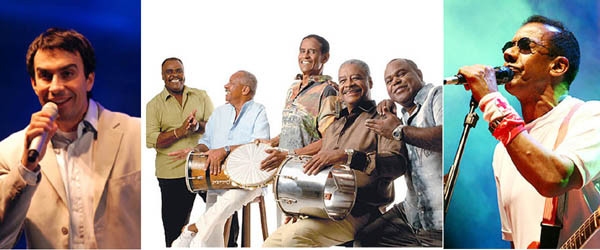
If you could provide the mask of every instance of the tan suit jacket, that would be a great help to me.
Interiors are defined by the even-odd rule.
[[[141,156],[140,151],[140,119],[107,110],[98,104],[98,136],[93,145],[94,199],[94,232],[97,248],[140,248],[140,192],[141,188],[140,181]],[[0,142],[0,248],[11,247],[15,242],[20,225],[25,229],[29,248],[69,248],[69,216],[65,188],[53,148],[49,143],[44,157],[40,163],[41,171],[41,181],[36,185],[28,185],[19,173],[18,168],[24,144],[24,129]]]

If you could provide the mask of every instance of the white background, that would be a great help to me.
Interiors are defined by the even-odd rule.
[[[165,58],[175,56],[184,62],[187,86],[206,90],[216,107],[224,104],[224,85],[235,71],[242,69],[255,74],[258,80],[258,89],[254,100],[265,105],[271,129],[271,137],[278,136],[281,124],[281,115],[286,92],[294,77],[299,71],[297,60],[299,44],[304,36],[314,33],[325,37],[330,43],[330,58],[324,67],[324,73],[333,77],[337,83],[337,71],[343,61],[354,58],[363,60],[370,66],[374,83],[371,96],[377,101],[387,98],[383,77],[385,66],[391,59],[399,57],[413,59],[422,70],[425,82],[440,85],[443,77],[443,1],[227,1],[142,1],[142,121],[145,122],[145,104],[163,89],[164,83],[161,78],[161,63]],[[144,147],[142,151],[142,248],[155,248],[165,245],[160,206],[160,192],[154,172],[155,151]],[[259,247],[262,243],[257,204],[252,204],[252,247]],[[275,203],[271,192],[266,198],[268,225],[271,234],[276,228]],[[403,177],[396,181],[396,203],[404,200],[406,189]],[[190,221],[195,220],[204,210],[204,203],[198,198]],[[141,131],[145,138],[145,127]]]

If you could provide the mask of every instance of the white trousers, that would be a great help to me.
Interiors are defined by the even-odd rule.
[[[262,189],[259,188],[254,190],[233,189],[227,190],[219,194],[215,203],[209,207],[209,199],[207,196],[207,211],[196,221],[196,225],[199,231],[193,238],[190,243],[189,247],[224,247],[224,226],[227,220],[235,211],[239,210],[244,206],[262,194]]]

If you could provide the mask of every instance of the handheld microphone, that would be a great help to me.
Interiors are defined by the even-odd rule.
[[[514,75],[514,72],[509,68],[505,66],[494,67],[495,71],[495,75],[498,86],[507,83],[511,81]],[[444,85],[463,85],[467,82],[465,77],[461,74],[457,74],[457,75],[450,77],[445,78],[443,82]]]
[[[35,162],[39,155],[39,154],[42,150],[43,143],[46,139],[47,135],[47,132],[44,132],[44,133],[36,137],[32,140],[28,150],[27,159],[27,161],[32,163]],[[53,121],[56,117],[58,113],[58,109],[56,104],[52,102],[47,102],[42,108],[42,112],[48,113],[51,115],[50,120]]]

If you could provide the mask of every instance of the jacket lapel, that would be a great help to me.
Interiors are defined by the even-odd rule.
[[[119,126],[121,122],[117,121],[114,121],[111,113],[105,112],[103,107],[98,104],[98,114],[99,118],[98,123],[98,135],[97,140],[94,141],[93,162],[94,169],[93,171],[96,176],[94,184],[94,215],[98,207],[115,162],[118,151],[120,146],[123,133]]]
[[[67,201],[65,187],[59,167],[56,158],[57,157],[51,144],[53,142],[49,142],[47,146],[45,155],[43,159],[39,163],[43,176],[48,179],[49,182],[65,205],[66,207]]]

